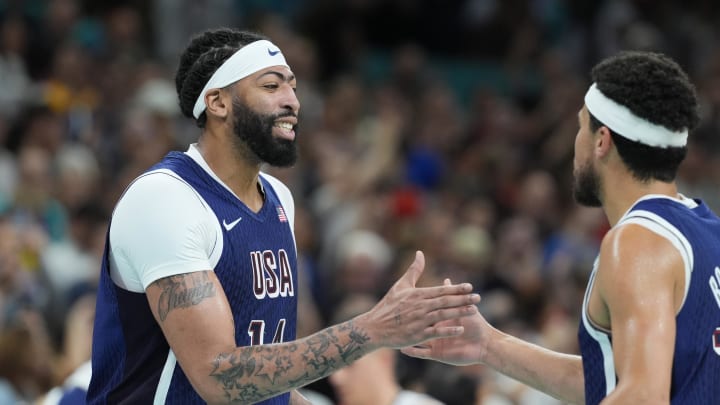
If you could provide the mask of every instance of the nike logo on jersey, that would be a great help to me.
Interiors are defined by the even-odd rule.
[[[229,223],[228,224],[224,218],[223,221],[223,225],[226,231],[229,231],[233,229],[242,219],[242,216],[234,221]]]
[[[268,53],[270,56],[274,56],[279,53],[280,53],[280,50],[277,50],[273,51],[269,48],[267,48]]]

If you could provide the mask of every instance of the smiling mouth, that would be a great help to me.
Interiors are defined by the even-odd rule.
[[[279,130],[279,137],[286,139],[291,141],[295,139],[295,133],[293,124],[289,122],[276,122],[272,127]]]
[[[284,130],[291,131],[293,130],[293,124],[292,124],[288,122],[276,122],[273,127],[277,127]]]

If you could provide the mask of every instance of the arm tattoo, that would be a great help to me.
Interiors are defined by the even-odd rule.
[[[162,322],[166,319],[170,311],[177,308],[187,308],[198,304],[205,298],[216,296],[216,291],[206,272],[199,273],[190,273],[166,277],[156,281],[155,283],[162,291],[158,303],[158,313]]]
[[[340,368],[355,361],[367,352],[366,343],[370,340],[367,334],[350,322],[326,329],[300,341],[276,345],[265,345],[239,348],[231,353],[222,353],[214,360],[211,374],[221,385],[226,397],[232,402],[241,403],[253,402],[278,395],[326,376]]]

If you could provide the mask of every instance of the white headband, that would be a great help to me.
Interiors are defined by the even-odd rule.
[[[266,40],[258,40],[242,47],[222,64],[211,77],[200,93],[195,103],[193,110],[194,117],[198,118],[206,108],[205,97],[206,92],[210,89],[217,88],[223,88],[248,76],[254,73],[271,66],[284,66],[289,68],[285,59],[278,47],[271,42]]]
[[[623,137],[652,147],[681,147],[687,145],[688,130],[678,132],[672,131],[663,126],[652,123],[635,115],[626,107],[617,103],[604,95],[597,88],[594,82],[587,92],[584,99],[587,109],[606,126]]]

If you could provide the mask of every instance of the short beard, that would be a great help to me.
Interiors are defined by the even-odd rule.
[[[573,193],[575,201],[584,206],[593,207],[602,207],[602,202],[600,198],[600,188],[601,184],[600,179],[590,164],[587,164],[577,170],[574,176]]]
[[[296,141],[273,137],[273,125],[278,118],[295,115],[291,112],[280,114],[265,115],[257,113],[234,96],[233,101],[233,130],[239,143],[235,142],[247,157],[255,160],[259,163],[266,163],[272,166],[281,167],[289,167],[295,164],[297,157]],[[294,129],[297,134],[297,124]]]

